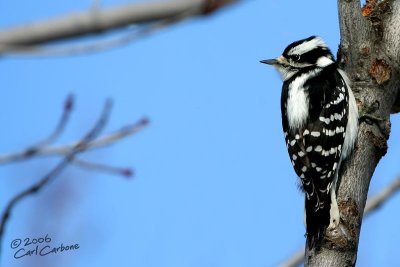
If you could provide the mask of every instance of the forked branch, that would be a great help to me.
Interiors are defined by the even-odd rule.
[[[62,156],[61,160],[54,168],[38,181],[16,195],[8,202],[1,216],[0,227],[0,253],[5,230],[11,214],[16,205],[24,199],[39,192],[62,172],[70,163],[74,163],[82,167],[109,172],[125,176],[131,176],[133,171],[126,168],[118,168],[104,164],[94,163],[76,159],[76,155],[94,148],[111,144],[125,137],[134,134],[140,130],[148,123],[147,119],[143,119],[134,124],[114,133],[101,136],[101,132],[108,121],[112,106],[111,100],[107,100],[102,112],[97,121],[89,131],[78,141],[69,145],[64,145],[52,150],[53,152],[48,154]],[[27,159],[40,155],[44,155],[43,151],[51,150],[50,144],[55,141],[62,132],[68,121],[73,105],[73,97],[69,96],[65,102],[63,114],[54,131],[46,138],[37,144],[17,153],[13,153],[0,157],[3,163]]]

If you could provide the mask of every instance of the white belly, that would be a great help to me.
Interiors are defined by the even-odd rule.
[[[309,112],[309,99],[308,94],[304,88],[304,84],[306,80],[309,76],[304,74],[297,77],[291,84],[288,89],[288,98],[286,107],[287,111],[287,115],[289,127],[290,130],[295,130],[303,126],[307,119]]]

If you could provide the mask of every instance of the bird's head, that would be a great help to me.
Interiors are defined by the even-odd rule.
[[[283,81],[287,80],[295,74],[303,69],[323,68],[335,62],[332,54],[327,46],[321,38],[316,36],[312,36],[305,39],[300,40],[292,43],[286,47],[282,55],[275,59],[262,60],[261,63],[268,64],[274,66],[280,73]]]

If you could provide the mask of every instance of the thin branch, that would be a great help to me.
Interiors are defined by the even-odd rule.
[[[378,193],[373,197],[367,201],[364,212],[365,215],[369,215],[371,212],[376,210],[398,191],[400,190],[400,177],[398,177],[388,186]]]
[[[33,45],[44,44],[53,41],[58,41],[70,38],[92,34],[96,34],[121,28],[134,24],[139,25],[143,23],[157,22],[179,18],[176,22],[189,17],[209,14],[222,7],[237,0],[173,0],[154,3],[141,3],[125,4],[117,7],[107,8],[101,8],[97,7],[90,10],[71,14],[65,16],[14,27],[0,31],[0,53],[14,52],[20,50],[30,49]]]
[[[61,117],[53,132],[48,136],[36,144],[29,147],[23,151],[16,153],[6,155],[2,156],[0,154],[0,163],[12,162],[31,157],[37,154],[37,151],[43,147],[55,141],[59,136],[65,128],[65,127],[68,122],[74,103],[74,99],[72,95],[69,95],[66,99],[64,103],[63,112]]]
[[[366,216],[371,214],[372,212],[377,210],[383,204],[391,198],[396,192],[400,191],[400,176],[391,183],[380,192],[373,197],[368,200],[365,207],[364,214]],[[282,267],[296,267],[303,263],[304,259],[304,247],[303,247],[297,251],[289,258],[283,262],[278,266]]]
[[[10,54],[13,53],[17,55],[42,56],[71,56],[99,52],[128,44],[128,43],[133,42],[158,31],[176,22],[176,20],[168,19],[145,26],[141,26],[139,30],[135,29],[128,29],[128,31],[114,38],[100,41],[95,41],[89,44],[67,45],[52,45],[46,46],[38,45],[24,46],[12,47],[14,48],[6,53]]]
[[[0,164],[4,164],[27,159],[31,158],[34,156],[64,156],[74,147],[79,144],[80,140],[70,144],[50,147],[35,147],[35,149],[29,148],[18,152],[2,155],[0,155]],[[110,145],[126,137],[134,134],[141,130],[148,125],[149,121],[145,118],[144,118],[132,125],[123,128],[117,131],[112,133],[106,134],[88,142],[87,142],[85,150],[86,151]]]
[[[296,267],[303,263],[304,259],[304,253],[305,247],[302,247],[302,248],[298,250],[289,258],[280,264],[279,267]]]
[[[74,98],[72,94],[71,93],[66,99],[64,103],[63,112],[61,118],[54,131],[46,138],[33,147],[31,148],[34,149],[38,147],[42,147],[54,142],[60,135],[63,131],[70,117],[70,115],[74,105]]]
[[[111,173],[112,174],[121,175],[127,177],[131,177],[133,174],[133,170],[129,168],[124,168],[116,167],[105,164],[92,162],[85,160],[74,158],[75,159],[71,162],[75,165],[86,169],[98,171]]]
[[[111,102],[112,101],[108,100],[105,105],[101,115],[98,120],[94,125],[92,129],[68,152],[59,164],[54,168],[46,175],[36,183],[14,196],[7,205],[1,217],[0,226],[0,252],[1,250],[2,240],[3,240],[5,228],[10,216],[13,209],[20,201],[29,196],[37,193],[46,185],[65,169],[73,158],[77,154],[81,152],[86,148],[88,143],[99,135],[108,120],[111,109]]]

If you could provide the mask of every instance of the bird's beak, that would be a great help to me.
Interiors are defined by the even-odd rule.
[[[260,63],[271,65],[274,65],[278,63],[278,60],[276,59],[269,59],[265,60],[261,60]]]
[[[287,61],[285,57],[281,56],[277,57],[279,58],[273,59],[261,60],[260,62],[265,64],[272,65],[283,64],[287,63]]]

